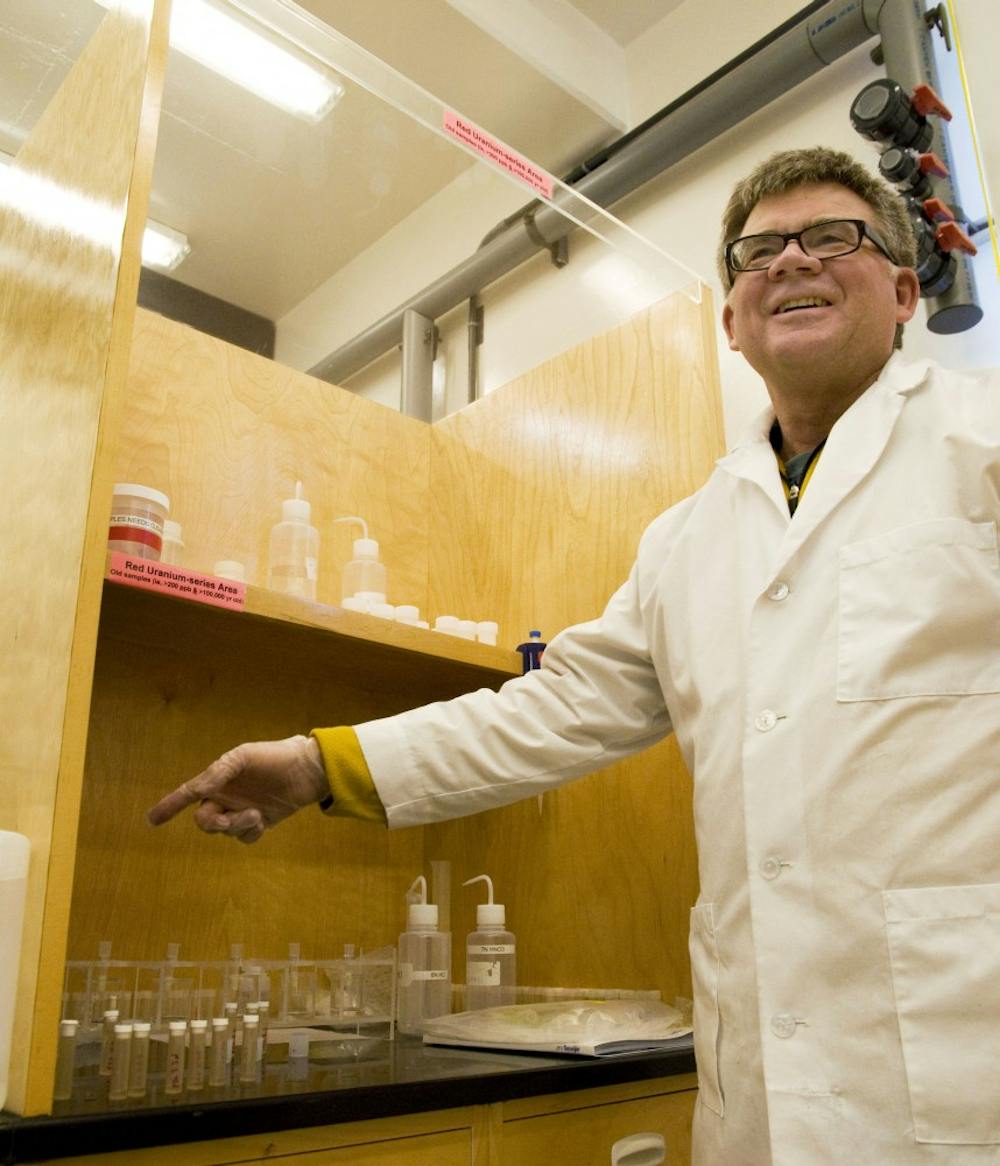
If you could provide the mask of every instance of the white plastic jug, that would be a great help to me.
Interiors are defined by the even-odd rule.
[[[11,1042],[19,967],[30,843],[24,835],[8,831],[0,831],[0,1110],[5,1106],[11,1057]]]

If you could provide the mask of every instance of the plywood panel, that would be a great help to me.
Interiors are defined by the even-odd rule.
[[[118,480],[143,483],[164,491],[171,498],[171,516],[183,526],[185,566],[209,572],[218,559],[236,559],[248,565],[250,583],[265,584],[269,530],[281,517],[280,502],[292,494],[296,480],[302,480],[321,539],[317,600],[324,603],[340,603],[340,573],[361,530],[353,525],[333,525],[334,518],[344,514],[365,517],[389,573],[388,601],[425,606],[429,427],[367,400],[172,321],[142,310],[138,312],[129,381],[129,400],[114,464]]]
[[[279,957],[297,940],[306,956],[336,956],[345,940],[370,948],[395,941],[405,889],[423,866],[421,831],[390,835],[380,827],[302,813],[252,848],[203,835],[183,820],[151,832],[143,820],[147,806],[240,741],[288,736],[318,725],[349,724],[413,706],[429,698],[439,682],[387,666],[381,674],[341,658],[350,645],[286,629],[213,621],[207,612],[172,613],[164,635],[151,635],[136,623],[156,619],[157,610],[134,600],[105,611],[88,745],[86,798],[81,812],[78,878],[73,897],[71,951],[76,958],[93,957],[98,940],[109,937],[122,958],[155,958],[171,940],[190,958],[222,958],[232,941],[263,957]],[[205,571],[220,557],[241,559],[262,582],[270,530],[298,478],[304,482],[322,538],[318,601],[340,603],[339,577],[357,531],[332,522],[341,513],[366,517],[390,572],[389,599],[425,605],[430,434],[426,425],[151,313],[139,311],[129,377],[129,396],[114,466],[118,480],[145,483],[167,492],[184,533],[186,566]],[[274,612],[294,625],[307,607],[275,599]]]
[[[0,211],[0,348],[0,462],[5,467],[4,505],[0,513],[0,628],[0,702],[4,711],[0,825],[27,833],[33,844],[8,1106],[18,1112],[44,1112],[49,1104],[86,721],[100,591],[109,479],[103,460],[113,432],[129,343],[166,45],[167,7],[150,2],[108,13],[12,165]]]
[[[549,362],[436,427],[432,483],[436,514],[447,514],[454,538],[432,537],[431,600],[458,611],[498,614],[502,643],[513,646],[535,626],[548,638],[572,622],[594,617],[628,572],[641,531],[654,516],[701,485],[722,450],[722,421],[708,291],[701,306],[676,295],[614,330]],[[690,991],[686,943],[688,912],[697,892],[689,780],[672,739],[640,756],[543,798],[428,830],[427,857],[452,859],[454,887],[475,873],[491,873],[519,941],[519,982],[562,986],[659,988],[667,1000]],[[475,895],[458,887],[452,898],[456,968],[464,967],[459,940],[472,925]]]

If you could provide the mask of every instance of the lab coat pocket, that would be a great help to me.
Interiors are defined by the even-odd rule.
[[[719,1116],[723,1116],[724,1104],[719,1074],[718,1049],[720,1034],[720,1016],[718,998],[719,960],[716,942],[712,903],[695,906],[691,911],[689,945],[691,959],[694,1003],[693,1016],[694,1051],[697,1065],[700,1102]]]
[[[916,1138],[917,1142],[961,1144],[1000,1144],[1000,883],[883,891],[886,926],[898,1021]]]
[[[916,523],[840,548],[837,699],[844,702],[942,695],[962,695],[1000,692],[1000,559],[995,522],[972,523],[955,517]]]

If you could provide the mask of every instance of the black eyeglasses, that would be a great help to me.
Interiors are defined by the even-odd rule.
[[[730,273],[764,270],[783,252],[790,241],[794,240],[805,254],[824,260],[849,254],[859,249],[866,237],[893,263],[898,263],[882,239],[863,219],[839,219],[814,224],[796,232],[781,233],[777,232],[748,235],[733,240],[725,247],[725,260]]]

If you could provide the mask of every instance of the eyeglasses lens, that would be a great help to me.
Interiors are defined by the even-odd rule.
[[[861,233],[858,224],[850,220],[839,220],[815,224],[807,228],[797,235],[765,234],[746,236],[733,242],[730,259],[734,271],[745,271],[765,268],[784,251],[790,238],[797,238],[800,247],[806,254],[819,258],[829,258],[849,253],[860,247]]]

